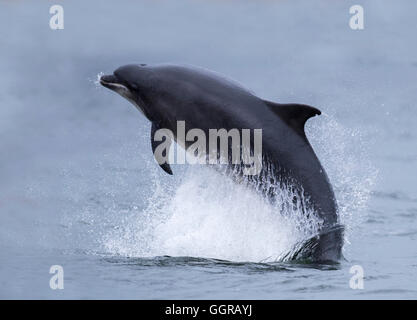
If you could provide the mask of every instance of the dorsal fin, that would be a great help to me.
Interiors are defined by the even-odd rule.
[[[305,136],[304,130],[304,126],[307,120],[311,117],[321,114],[321,111],[316,108],[307,105],[299,104],[281,104],[264,100],[264,101],[268,106],[271,110],[296,131]]]

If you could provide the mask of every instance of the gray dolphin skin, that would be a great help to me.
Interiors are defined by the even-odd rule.
[[[176,133],[177,121],[185,121],[185,130],[198,128],[207,133],[209,129],[262,129],[262,158],[270,165],[263,165],[262,171],[269,170],[268,174],[261,172],[257,181],[264,185],[266,193],[271,193],[271,179],[291,185],[295,193],[308,199],[308,204],[322,222],[318,234],[304,243],[288,256],[288,260],[306,260],[316,262],[336,262],[342,258],[343,228],[339,223],[335,196],[326,174],[311,146],[304,132],[304,125],[308,119],[322,113],[314,107],[301,104],[282,104],[264,100],[256,96],[239,84],[216,73],[205,69],[188,66],[164,64],[159,65],[133,64],[120,67],[111,75],[101,76],[100,81],[102,85],[120,94],[134,104],[152,124],[152,136],[160,128],[166,128]],[[171,169],[167,163],[160,165],[167,173],[172,174]],[[153,151],[157,147],[151,137]]]

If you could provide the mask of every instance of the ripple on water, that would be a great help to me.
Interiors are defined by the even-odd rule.
[[[218,270],[221,270],[226,273],[235,271],[249,274],[254,273],[281,272],[294,272],[298,269],[333,270],[337,270],[341,268],[340,264],[319,264],[285,263],[275,262],[266,263],[244,262],[236,262],[224,260],[193,257],[180,257],[162,256],[150,258],[136,258],[117,256],[111,256],[109,257],[102,257],[103,261],[114,264],[131,266],[144,267],[203,267],[208,271],[214,268]]]

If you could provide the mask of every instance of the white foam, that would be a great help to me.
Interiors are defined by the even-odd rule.
[[[106,236],[104,243],[106,248],[109,252],[126,256],[158,256],[162,255],[203,257],[239,261],[275,261],[279,255],[289,251],[296,242],[306,237],[305,229],[301,228],[299,219],[306,219],[304,215],[294,213],[280,214],[281,202],[272,205],[261,196],[243,184],[237,184],[230,179],[211,169],[202,167],[194,167],[189,169],[185,177],[173,195],[157,194],[158,201],[164,201],[165,205],[159,207],[152,199],[147,209],[139,215],[134,215],[129,218],[123,228],[115,230]],[[289,206],[291,210],[302,211]],[[287,193],[288,200],[293,196]]]

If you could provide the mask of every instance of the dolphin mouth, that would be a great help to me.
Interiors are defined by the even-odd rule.
[[[100,84],[103,85],[103,86],[115,91],[129,91],[129,90],[125,85],[121,84],[120,80],[114,75],[104,75],[100,77]]]
[[[128,87],[121,83],[121,82],[117,76],[113,74],[114,75],[104,75],[100,77],[100,84],[109,89],[119,94],[123,97],[127,99],[129,101],[146,117],[147,117],[145,112],[142,106],[140,106],[144,104],[138,101],[138,98]]]

